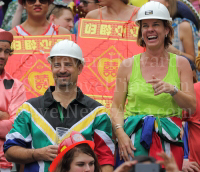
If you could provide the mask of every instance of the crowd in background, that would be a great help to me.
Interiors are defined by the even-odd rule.
[[[115,91],[111,110],[111,114],[113,133],[116,137],[118,142],[115,158],[115,166],[119,166],[129,159],[133,151],[137,152],[132,142],[137,144],[136,133],[146,130],[157,120],[155,110],[149,102],[152,97],[151,90],[153,85],[154,96],[163,93],[167,93],[155,101],[156,106],[162,106],[165,110],[160,112],[161,117],[167,117],[161,121],[161,126],[167,123],[168,127],[163,130],[167,130],[167,136],[172,137],[173,139],[165,139],[162,143],[166,150],[171,146],[171,151],[175,156],[169,160],[177,163],[175,170],[182,170],[186,172],[200,172],[200,151],[199,147],[200,139],[199,135],[200,127],[200,107],[198,102],[200,101],[200,86],[198,82],[200,79],[200,31],[200,0],[153,0],[159,2],[164,5],[169,12],[168,18],[155,18],[153,19],[168,20],[173,23],[170,27],[168,21],[164,23],[163,33],[159,33],[167,40],[163,43],[163,47],[159,50],[152,51],[151,45],[145,43],[157,36],[151,35],[148,39],[148,28],[155,27],[153,21],[142,24],[142,19],[138,18],[139,10],[144,4],[148,2],[147,0],[49,0],[29,0],[32,4],[36,3],[49,2],[46,6],[42,17],[40,15],[40,21],[36,21],[30,7],[26,4],[28,0],[7,0],[5,1],[0,1],[0,24],[1,28],[15,36],[72,34],[78,34],[78,30],[79,18],[84,18],[105,20],[138,21],[139,29],[137,43],[141,46],[146,48],[146,52],[142,55],[135,55],[134,60],[130,59],[124,60],[119,69],[117,77],[117,81],[121,79],[126,80],[125,84],[120,82],[116,82],[116,89],[122,89],[122,92]],[[12,109],[12,114],[0,114],[0,122],[6,120],[10,120],[6,133],[0,134],[3,138],[7,135],[12,138],[12,132],[19,132],[16,128],[9,134],[14,118],[16,111],[16,107]],[[148,61],[152,54],[163,56],[163,60],[164,68],[152,70],[152,61]],[[149,96],[141,91],[133,92],[136,87],[134,80],[138,80],[137,81],[141,88],[148,89]],[[146,132],[142,138],[145,146],[149,149],[151,144],[146,142],[145,137],[149,136]],[[181,135],[174,138],[173,137],[174,132],[180,128],[182,130]],[[6,141],[5,151],[9,152],[9,145],[15,144],[8,141]],[[181,138],[184,142],[184,151],[182,152],[179,143]],[[0,162],[6,160],[1,153],[4,150],[0,150]],[[24,97],[17,103],[21,105],[27,98]],[[153,114],[156,118],[147,117],[143,114]],[[80,57],[76,57],[83,65],[85,61]],[[0,76],[10,78],[10,76],[2,72]],[[172,107],[171,117],[166,111]],[[100,165],[105,167],[105,160],[101,160]],[[141,116],[137,119],[132,116],[133,113]],[[146,151],[141,148],[140,153],[147,155]],[[140,124],[140,117],[144,121],[143,128]],[[129,131],[130,128],[134,128],[136,125],[137,131]],[[181,64],[180,69],[176,70],[176,64]],[[168,78],[163,77],[169,69]],[[180,86],[180,83],[186,83],[187,87]],[[101,171],[110,171],[110,166]],[[156,143],[157,137],[150,135]],[[182,153],[184,154],[184,161],[180,160]],[[167,100],[164,106],[160,100]],[[160,156],[167,161],[164,154],[160,154]],[[22,89],[20,83],[15,88]],[[52,59],[49,59],[50,64],[55,63]],[[166,133],[162,132],[160,134],[164,138]],[[10,161],[13,158],[7,152]],[[145,80],[147,85],[140,85]],[[27,163],[32,163],[32,160],[27,159]],[[20,169],[22,172],[24,167],[21,164]],[[148,154],[157,157],[153,152]],[[78,70],[82,71],[82,68],[78,66]],[[127,98],[129,103],[125,106]],[[13,39],[8,39],[11,44]],[[73,58],[78,55],[68,56]],[[152,77],[147,76],[152,72]],[[175,146],[170,144],[175,141]],[[12,167],[12,162],[7,167]],[[161,86],[169,89],[161,89]],[[165,78],[163,81],[158,77]],[[80,49],[80,56],[83,56]],[[0,105],[0,112],[3,111]],[[170,63],[168,60],[168,53],[169,55]],[[130,64],[134,64],[134,69]],[[143,71],[141,75],[138,71]],[[134,97],[129,93],[134,93]],[[187,117],[192,115],[192,119]],[[108,136],[110,131],[106,131]],[[20,165],[22,161],[17,161]],[[114,165],[111,161],[109,165]],[[143,111],[138,110],[142,107]],[[180,108],[184,110],[183,114]],[[175,95],[174,100],[171,98]],[[149,105],[150,111],[147,110]],[[115,118],[116,114],[120,115]],[[181,115],[182,121],[179,119]],[[13,54],[10,51],[9,55]],[[108,151],[108,154],[113,154]],[[5,166],[0,166],[0,169]],[[21,90],[19,93],[23,94]],[[56,147],[51,149],[58,149]],[[166,140],[170,143],[165,142]]]

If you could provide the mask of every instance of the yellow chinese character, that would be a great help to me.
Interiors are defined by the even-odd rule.
[[[37,89],[40,90],[43,88],[47,89],[49,86],[49,79],[48,75],[37,75],[33,78],[35,79],[35,84]]]
[[[85,25],[85,29],[84,33],[87,34],[96,34],[97,28],[97,24],[92,24],[90,23]]]
[[[11,46],[11,48],[13,48],[15,50],[21,50],[22,49],[21,42],[20,40],[14,40]]]
[[[108,37],[111,33],[112,29],[111,25],[101,24],[100,31],[100,35],[108,35]]]
[[[57,39],[55,43],[55,44],[63,40],[64,39]]]
[[[25,49],[28,50],[36,50],[37,47],[36,42],[35,40],[25,40]]]
[[[110,74],[112,77],[116,77],[117,72],[119,64],[117,63],[119,62],[110,62],[106,61],[108,62],[104,62],[104,74],[107,78]]]
[[[134,36],[132,37],[137,37],[138,29],[140,28],[136,27],[134,27],[130,29],[130,33]]]
[[[50,49],[52,45],[52,41],[45,39],[44,39],[40,42],[40,46],[44,48],[45,49]]]
[[[115,32],[116,32],[118,36],[122,36],[122,32],[123,28],[120,24],[116,29],[115,27]]]

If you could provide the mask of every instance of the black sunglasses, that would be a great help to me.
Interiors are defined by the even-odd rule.
[[[82,2],[84,6],[87,6],[88,5],[88,1],[86,0],[80,0],[80,4]]]
[[[36,0],[27,0],[25,1],[29,4],[35,4],[36,2]],[[45,4],[49,2],[49,0],[40,0],[38,1],[42,4]]]
[[[91,3],[98,3],[100,1],[96,0],[93,2],[89,2],[86,0],[80,0],[80,4],[81,3],[81,1],[86,8],[88,4]]]

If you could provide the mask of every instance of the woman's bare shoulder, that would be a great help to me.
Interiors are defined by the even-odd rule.
[[[99,9],[94,9],[96,10],[93,10],[87,13],[86,17],[84,18],[95,19],[99,19]]]
[[[126,6],[131,9],[140,8],[132,5],[131,5],[128,5]]]
[[[15,30],[13,29],[8,32],[12,33],[13,36],[17,36],[17,34]]]
[[[129,71],[130,71],[130,68],[131,70],[133,65],[134,59],[134,57],[130,57],[132,58],[128,58],[122,61],[122,63],[120,65],[120,70],[121,70],[125,73]]]
[[[70,34],[70,31],[69,30],[65,28],[60,26],[58,29],[58,34],[61,35]]]
[[[100,9],[102,13],[104,13],[106,11],[107,7],[102,7],[99,9],[96,9],[91,11],[87,13],[86,17],[84,18],[96,19],[100,19]]]
[[[191,66],[190,68],[190,63],[189,62],[185,57],[179,56],[177,54],[176,58],[177,66],[179,70],[190,70]]]
[[[187,21],[183,21],[183,22],[179,24],[180,30],[186,31],[186,32],[192,29],[189,22]]]
[[[131,73],[132,73],[132,69],[134,64],[133,65],[134,59],[134,57],[133,57],[131,58],[130,58],[123,60],[121,64],[120,65],[119,70],[118,68],[118,73],[117,78],[127,78],[127,81],[129,81]]]

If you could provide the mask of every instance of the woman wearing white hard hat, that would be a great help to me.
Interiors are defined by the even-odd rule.
[[[198,66],[197,63],[195,68],[195,64],[196,58],[198,55],[198,44],[199,38],[198,31],[200,27],[200,17],[197,12],[189,1],[185,0],[153,0],[161,3],[167,7],[169,11],[173,21],[172,26],[174,30],[174,37],[172,41],[172,45],[168,47],[167,51],[178,55],[184,56],[190,63],[190,65],[193,71],[193,78],[194,82],[197,82],[197,78],[200,82],[200,72],[196,72],[196,66],[198,70]],[[196,75],[197,73],[198,77]]]
[[[192,114],[196,108],[196,101],[193,87],[192,72],[188,61],[183,57],[167,52],[166,49],[171,43],[173,32],[170,15],[166,7],[161,3],[151,1],[142,6],[138,12],[136,21],[139,26],[137,42],[141,46],[146,48],[146,52],[134,56],[134,57],[124,60],[120,66],[118,72],[113,102],[111,110],[111,114],[114,131],[117,137],[119,151],[117,151],[117,164],[122,163],[122,160],[128,161],[131,157],[141,155],[149,155],[159,159],[157,153],[164,150],[169,156],[172,151],[180,171],[181,170],[183,158],[183,143],[180,138],[180,134],[182,109]],[[125,107],[126,99],[128,102]]]

